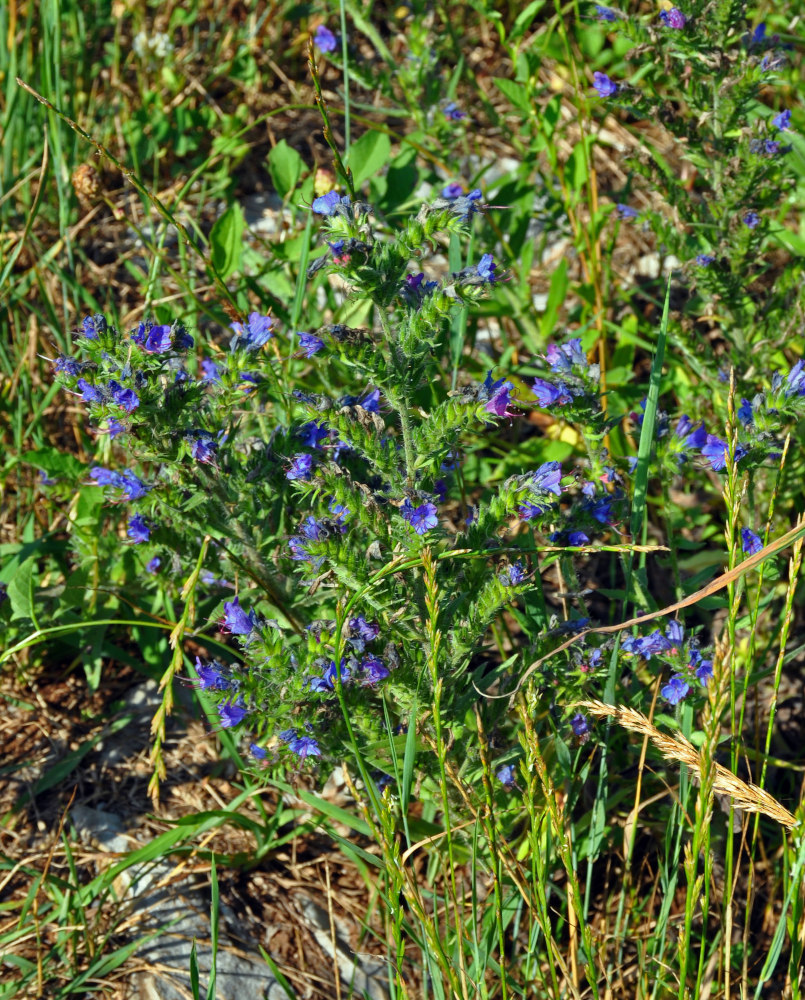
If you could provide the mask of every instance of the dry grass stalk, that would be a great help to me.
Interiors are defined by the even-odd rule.
[[[624,728],[641,734],[649,739],[666,759],[680,761],[697,774],[700,769],[700,755],[694,746],[683,737],[668,735],[655,728],[646,716],[633,709],[608,705],[602,702],[590,700],[578,703],[577,707],[597,716],[609,716]],[[797,824],[797,819],[766,791],[755,785],[744,782],[726,768],[716,763],[713,791],[731,796],[737,808],[748,812],[763,813],[790,830]]]

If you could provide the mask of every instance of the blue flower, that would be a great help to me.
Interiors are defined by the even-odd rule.
[[[774,116],[771,120],[771,126],[780,131],[787,131],[790,125],[791,115],[791,111],[787,109]]]
[[[582,546],[590,543],[591,539],[584,531],[569,531],[567,534],[567,541],[570,546]]]
[[[455,102],[449,102],[443,109],[446,119],[456,121],[466,118],[467,114],[463,110],[459,109]]]
[[[313,38],[313,42],[321,52],[326,53],[332,52],[336,49],[337,41],[335,34],[322,23],[316,29]]]
[[[253,742],[251,742],[249,746],[249,750],[253,758],[261,761],[266,760],[268,756],[268,751],[264,748]]]
[[[483,196],[481,189],[474,189],[466,195],[462,195],[452,200],[451,209],[452,214],[462,222],[466,223],[470,221],[474,215],[482,206],[476,203],[481,201]]]
[[[762,550],[763,546],[763,542],[759,535],[746,527],[741,530],[741,540],[743,552],[749,555],[752,555]]]
[[[218,440],[209,432],[201,430],[195,430],[189,432],[185,435],[190,444],[190,451],[192,458],[196,461],[206,464],[213,462],[216,456],[218,448]]]
[[[257,621],[255,612],[253,608],[248,614],[239,606],[239,599],[236,595],[232,602],[224,602],[224,615],[219,623],[222,631],[228,634],[239,635],[249,635],[255,629]]]
[[[407,497],[400,509],[402,516],[414,529],[418,535],[423,535],[429,530],[438,526],[437,507],[431,503],[425,503],[414,507]]]
[[[706,660],[701,657],[701,654],[696,651],[698,655],[697,663],[691,662],[691,666],[695,666],[695,676],[703,687],[707,685],[709,681],[713,676],[713,664],[712,660]]]
[[[667,624],[665,633],[667,638],[672,645],[677,648],[682,645],[684,638],[684,629],[680,622],[673,620]]]
[[[351,202],[345,195],[343,199],[336,191],[331,191],[326,194],[315,199],[312,204],[312,210],[317,213],[328,217],[334,214],[339,207],[346,202],[347,207]]]
[[[736,412],[738,418],[744,426],[748,426],[752,424],[754,419],[753,408],[752,403],[748,400],[742,397],[741,405]]]
[[[300,332],[298,336],[300,346],[305,352],[306,357],[310,358],[323,349],[325,345],[323,340],[312,334],[304,332]]]
[[[596,3],[595,7],[599,22],[616,22],[618,14],[610,8]]]
[[[323,693],[335,690],[335,684],[337,676],[335,662],[331,660],[327,663],[323,674],[319,677],[311,678],[308,683],[309,689],[314,692]],[[340,671],[340,676],[342,683],[350,679],[351,675],[349,667],[342,660]]]
[[[203,375],[203,381],[210,383],[220,383],[221,379],[222,368],[214,360],[207,358],[201,360],[201,367]]]
[[[313,737],[304,736],[292,739],[288,744],[289,750],[298,756],[303,761],[307,756],[320,756],[321,752],[318,743]]]
[[[239,322],[233,322],[230,326],[235,333],[230,345],[231,351],[241,348],[247,350],[256,350],[263,346],[272,336],[273,317],[255,312],[250,312],[246,326]]]
[[[595,71],[593,79],[593,86],[596,90],[601,98],[605,98],[613,96],[618,90],[617,84],[606,74],[601,72]]]
[[[589,720],[581,713],[577,713],[571,718],[570,722],[571,728],[575,736],[580,737],[585,736],[590,730]]]
[[[541,378],[537,377],[533,381],[533,390],[539,406],[547,408],[555,404],[564,405],[572,401],[572,397],[569,392],[566,386],[561,383],[555,385]]]
[[[195,667],[198,680],[198,687],[204,690],[227,690],[230,686],[230,682],[223,676],[221,664],[216,661],[208,664],[202,662],[197,655],[195,663]]]
[[[158,556],[154,556],[146,565],[146,571],[151,574],[156,574],[161,566],[161,560]]]
[[[671,648],[671,643],[658,629],[646,637],[626,637],[621,644],[621,650],[647,659],[654,654],[667,651]]]
[[[449,200],[455,199],[462,196],[464,193],[464,189],[462,185],[456,182],[452,182],[444,187],[441,192],[441,196]]]
[[[549,461],[542,464],[533,474],[532,479],[533,487],[538,490],[560,496],[561,494],[561,463],[558,461]]]
[[[85,317],[82,321],[82,334],[87,339],[93,340],[98,338],[107,331],[107,323],[105,317],[101,314],[94,315]]]
[[[805,359],[800,359],[792,368],[786,377],[786,383],[787,387],[785,391],[786,396],[794,394],[805,395]]]
[[[242,697],[238,697],[236,700],[226,701],[218,706],[218,712],[222,728],[230,728],[238,725],[245,717],[247,713]]]
[[[349,623],[350,630],[358,635],[362,640],[371,641],[377,638],[380,633],[380,626],[375,622],[368,622],[362,614],[351,619]]]
[[[319,447],[319,442],[329,437],[329,431],[325,422],[309,421],[298,428],[295,436],[306,446],[315,449]]]
[[[307,454],[299,454],[294,456],[286,473],[286,478],[291,481],[298,480],[306,480],[310,479],[312,473],[313,457]]]
[[[750,210],[743,217],[743,223],[750,229],[756,228],[760,222],[760,217],[756,211]]]
[[[683,413],[674,429],[670,441],[675,450],[680,447],[684,449],[699,450],[707,443],[707,435],[703,422],[695,427],[689,417]]]
[[[52,361],[55,372],[72,376],[78,376],[84,367],[75,359],[66,355],[61,355]]]
[[[333,497],[328,504],[328,508],[338,522],[342,522],[346,521],[350,514],[350,509],[344,505],[339,503]]]
[[[696,264],[701,267],[709,267],[715,260],[715,256],[708,254],[704,253],[702,254],[698,254],[695,259]]]
[[[150,527],[141,515],[137,514],[129,519],[127,531],[127,535],[134,543],[141,543],[149,540],[151,531]]]
[[[581,338],[572,338],[566,343],[561,345],[551,344],[547,346],[545,357],[552,371],[559,374],[563,374],[571,371],[574,365],[581,367],[586,371],[589,367],[586,355],[581,346]]]
[[[495,270],[496,266],[492,255],[487,253],[483,255],[476,266],[476,270],[479,277],[491,284],[496,282]]]
[[[686,17],[678,8],[673,7],[669,10],[660,12],[660,18],[663,24],[675,30],[680,30],[684,28],[686,24]]]
[[[157,325],[151,327],[148,331],[142,344],[143,349],[149,353],[164,353],[170,350],[171,346],[171,325]]]
[[[509,791],[514,785],[516,781],[516,773],[513,765],[504,765],[499,768],[495,774],[496,779]]]
[[[114,380],[110,380],[108,386],[112,395],[113,401],[127,412],[130,413],[139,406],[139,399],[137,395],[133,390],[125,388]]]
[[[103,402],[104,397],[101,391],[83,378],[79,378],[76,384],[76,388],[80,391],[83,402],[90,404],[95,403],[99,404]]]
[[[364,685],[371,686],[389,677],[390,671],[378,657],[367,657],[362,662],[362,667],[365,674]]]
[[[708,434],[706,443],[701,449],[701,455],[710,462],[711,468],[715,471],[721,471],[725,469],[729,455],[727,443],[716,436]],[[735,457],[736,465],[746,454],[746,448],[740,445],[736,448]]]
[[[633,219],[639,217],[639,212],[629,205],[622,203],[617,203],[617,209],[618,215],[621,220]]]
[[[676,705],[686,696],[691,687],[682,675],[677,674],[672,676],[667,685],[661,688],[661,694],[671,705]]]

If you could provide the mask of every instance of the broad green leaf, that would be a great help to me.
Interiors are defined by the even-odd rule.
[[[494,78],[494,82],[500,91],[504,94],[515,107],[529,115],[533,110],[533,105],[526,87],[522,84],[506,78]]]
[[[239,204],[235,203],[227,209],[215,223],[210,234],[210,243],[212,255],[212,261],[220,277],[225,280],[231,276],[240,266],[243,247],[243,236],[246,226],[244,215],[242,209]]]
[[[7,589],[8,598],[12,608],[12,618],[23,618],[34,619],[33,595],[33,582],[35,566],[35,559],[28,559],[16,570],[13,577],[9,583]]]
[[[376,173],[389,162],[391,143],[388,135],[383,132],[371,130],[365,133],[355,142],[350,147],[348,163],[352,171],[354,184],[357,189],[363,182]]]
[[[275,188],[278,194],[284,199],[295,189],[305,168],[304,162],[298,152],[294,149],[283,139],[270,152],[267,159],[269,171]]]

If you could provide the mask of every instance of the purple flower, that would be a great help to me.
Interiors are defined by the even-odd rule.
[[[198,656],[196,658],[195,667],[198,679],[198,687],[203,690],[225,690],[230,687],[230,683],[223,675],[218,667],[222,666],[215,661],[209,664],[203,663]]]
[[[519,562],[509,565],[505,571],[501,573],[500,578],[501,583],[506,587],[519,585],[526,579],[527,571]]]
[[[706,444],[707,436],[703,422],[695,427],[690,419],[687,415],[683,414],[680,418],[676,426],[673,431],[671,441],[674,446],[680,446],[684,449],[700,450]]]
[[[552,493],[557,496],[561,496],[561,463],[558,461],[550,461],[542,464],[533,474],[532,479],[534,488],[543,492]]]
[[[157,325],[150,328],[142,344],[143,349],[149,353],[164,353],[170,350],[171,346],[171,325]]]
[[[726,466],[728,458],[728,448],[727,443],[714,435],[707,434],[707,443],[701,449],[701,455],[710,462],[711,468],[715,471],[722,471]],[[735,457],[736,465],[746,454],[747,449],[744,446],[740,445],[736,448]]]
[[[194,460],[204,464],[208,464],[214,461],[218,448],[218,442],[214,436],[208,432],[200,430],[196,430],[187,433],[186,437],[190,443],[190,451],[191,455]]]
[[[146,571],[151,574],[156,574],[161,566],[161,560],[158,556],[154,556],[146,565]]]
[[[511,417],[517,415],[517,411],[511,410],[509,408],[513,401],[511,395],[514,385],[506,380],[484,406],[486,411],[500,417]]]
[[[449,102],[443,109],[445,117],[449,120],[457,121],[466,118],[467,114],[462,110],[459,109],[455,102]]]
[[[760,217],[756,211],[750,210],[743,217],[743,223],[750,229],[756,228],[760,222]]]
[[[304,332],[298,334],[299,344],[304,351],[307,358],[311,358],[319,351],[323,349],[325,345],[323,340],[312,334]]]
[[[150,537],[151,529],[141,515],[137,514],[129,519],[127,531],[127,536],[135,543],[140,543],[148,541]]]
[[[669,11],[660,11],[660,18],[663,24],[675,30],[680,30],[684,28],[687,20],[684,14],[676,7],[672,7]]]
[[[567,535],[568,544],[571,546],[579,546],[589,544],[591,540],[589,536],[584,531],[569,531]]]
[[[301,524],[299,529],[303,536],[309,540],[318,541],[324,536],[322,525],[312,516],[308,516]]]
[[[220,383],[222,369],[214,360],[205,357],[201,362],[201,367],[203,375],[203,381],[210,383]]]
[[[617,13],[612,9],[597,3],[595,6],[599,21],[604,22],[615,22],[617,19]]]
[[[639,212],[629,205],[622,203],[617,203],[617,209],[618,215],[621,220],[633,219],[639,217]]]
[[[787,387],[785,392],[787,396],[794,394],[805,395],[805,360],[800,359],[792,368],[786,378]]]
[[[555,385],[543,379],[536,377],[533,383],[533,390],[539,406],[547,408],[555,404],[564,405],[571,402],[572,398],[566,387],[562,383]]]
[[[496,280],[495,271],[496,265],[491,254],[486,253],[482,256],[476,267],[476,271],[479,277],[491,284],[495,284]]]
[[[774,116],[771,120],[771,126],[780,131],[787,131],[790,125],[791,115],[791,111],[787,109]]]
[[[666,626],[665,634],[671,645],[678,648],[682,645],[684,638],[684,629],[680,622],[673,620]]]
[[[324,422],[320,422],[310,421],[300,426],[297,430],[295,435],[301,443],[308,447],[315,449],[319,447],[319,442],[329,437],[329,430]]]
[[[90,404],[95,403],[99,404],[103,402],[103,393],[97,388],[83,378],[79,378],[76,384],[76,388],[80,391],[83,402]]]
[[[454,199],[451,206],[452,214],[462,222],[466,223],[470,221],[479,207],[476,203],[480,201],[483,197],[481,189],[474,189],[466,195],[462,195]]]
[[[367,392],[365,396],[358,401],[357,405],[368,412],[379,413],[380,393],[380,389],[374,389],[374,390]]]
[[[107,331],[107,323],[103,314],[96,314],[94,315],[85,317],[82,321],[82,334],[87,339],[94,340]]]
[[[449,200],[455,199],[462,196],[464,193],[464,189],[462,185],[456,182],[452,182],[443,188],[441,192],[441,196]]]
[[[243,703],[243,699],[240,697],[235,700],[226,701],[218,706],[218,712],[222,728],[230,728],[238,725],[247,716],[247,711]]]
[[[742,397],[741,405],[736,412],[738,418],[744,426],[748,426],[753,423],[754,417],[752,403],[748,400]]]
[[[552,371],[559,374],[570,372],[575,364],[586,371],[589,367],[586,355],[581,346],[581,338],[572,338],[566,343],[561,345],[551,344],[547,347],[545,357]]]
[[[709,267],[715,260],[715,256],[708,254],[698,254],[695,259],[696,264],[701,267]]]
[[[82,369],[82,365],[74,358],[60,354],[59,358],[53,359],[52,363],[56,372],[71,376],[75,376],[79,375]]]
[[[518,507],[518,513],[521,519],[527,521],[532,520],[551,509],[551,503],[539,504],[531,502],[526,502]]]
[[[508,790],[512,788],[516,781],[516,773],[513,765],[504,765],[498,769],[495,776],[500,783]]]
[[[425,503],[414,507],[407,497],[400,509],[402,516],[414,529],[418,535],[424,535],[429,529],[438,527],[437,507],[431,503]]]
[[[290,558],[294,561],[306,561],[311,555],[304,546],[304,542],[302,538],[298,536],[291,536],[288,541],[288,546],[290,550]]]
[[[236,595],[232,602],[224,602],[224,615],[219,622],[222,632],[235,635],[249,635],[256,626],[256,615],[253,609],[248,614],[239,606],[239,599]]]
[[[349,624],[351,631],[357,634],[362,639],[366,641],[371,641],[377,638],[380,633],[380,628],[377,622],[368,622],[362,614],[360,614],[350,620]]]
[[[111,439],[113,439],[121,433],[125,431],[125,427],[120,421],[112,417],[107,420],[107,430]]]
[[[691,687],[682,675],[677,674],[672,676],[667,685],[661,688],[661,694],[671,705],[676,705],[686,696]]]
[[[337,41],[335,34],[322,23],[316,29],[313,38],[313,42],[321,52],[326,53],[332,52],[336,49]]]
[[[235,333],[229,348],[233,351],[239,348],[247,350],[256,350],[263,346],[273,335],[271,331],[274,322],[272,317],[255,312],[250,312],[245,326],[239,322],[233,322],[230,326]]]
[[[124,470],[123,472],[118,474],[118,480],[113,484],[122,490],[123,498],[130,501],[140,500],[153,488],[146,485],[133,473],[128,470]]]
[[[337,675],[334,661],[329,660],[323,674],[319,677],[314,677],[309,680],[308,686],[311,691],[319,693],[325,693],[334,690]],[[350,679],[351,674],[349,669],[342,661],[340,671],[340,675],[342,683]]]
[[[695,671],[695,676],[703,687],[707,685],[709,681],[713,676],[713,664],[712,660],[706,660],[701,658],[701,654],[699,654],[699,659]]]
[[[294,456],[286,473],[286,478],[291,481],[298,480],[307,480],[311,477],[313,462],[313,457],[307,454],[299,454]]]
[[[763,546],[763,542],[759,535],[747,528],[742,528],[741,533],[742,551],[748,555],[752,555],[762,550]]]
[[[621,648],[626,652],[641,656],[645,659],[656,653],[665,652],[671,648],[671,644],[665,636],[658,630],[656,630],[648,636],[642,637],[636,637],[630,636],[625,638],[621,644]]]
[[[390,672],[380,659],[375,657],[368,657],[363,660],[362,665],[365,675],[364,685],[371,686],[378,683],[388,677]]]
[[[251,742],[249,746],[249,750],[253,758],[261,761],[266,760],[268,756],[268,751],[264,748],[253,742]]]
[[[595,72],[593,79],[593,86],[596,90],[601,98],[605,98],[613,96],[617,91],[617,85],[607,74],[600,72]]]
[[[300,758],[300,760],[304,760],[308,756],[320,756],[321,752],[318,743],[313,737],[305,736],[295,738],[289,741],[288,746],[290,750]]]
[[[95,480],[96,485],[103,486],[114,486],[119,487],[120,474],[112,470],[102,467],[95,466],[90,469],[90,477]]]
[[[350,514],[349,508],[344,505],[339,503],[333,497],[328,504],[328,508],[338,522],[342,522],[346,521]]]
[[[112,395],[113,401],[128,413],[130,413],[139,406],[139,399],[137,395],[133,390],[125,388],[114,380],[110,380],[108,386]]]
[[[581,737],[589,733],[590,729],[589,721],[587,719],[582,713],[577,713],[571,718],[570,722],[571,728],[575,736]]]
[[[339,196],[336,191],[332,191],[315,199],[312,204],[312,210],[317,213],[328,217],[334,214],[339,207],[343,204],[348,206],[350,203],[349,198]]]

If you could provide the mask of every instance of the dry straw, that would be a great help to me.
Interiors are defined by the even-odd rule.
[[[596,716],[609,716],[624,728],[648,737],[664,758],[681,762],[694,772],[700,773],[701,761],[700,754],[692,744],[682,736],[670,736],[656,729],[646,716],[633,709],[614,706],[592,700],[578,703],[578,707]],[[797,824],[797,819],[766,791],[758,786],[744,782],[722,765],[715,763],[713,790],[731,797],[738,808],[747,812],[763,813],[790,830]]]

